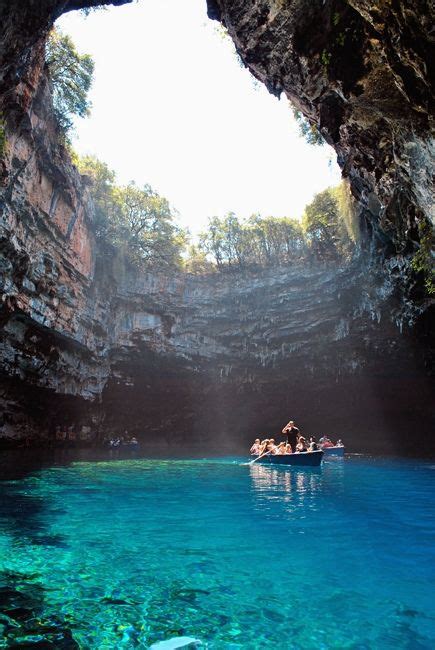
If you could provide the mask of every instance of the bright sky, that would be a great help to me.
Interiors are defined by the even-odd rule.
[[[265,215],[301,217],[304,207],[315,193],[339,182],[340,174],[332,148],[310,146],[300,137],[286,98],[280,101],[261,86],[256,87],[249,72],[237,63],[232,42],[221,37],[216,30],[217,24],[206,18],[206,0],[143,0],[139,3],[97,12],[86,18],[76,11],[58,20],[58,26],[72,37],[79,50],[91,54],[96,63],[95,80],[91,93],[92,117],[78,121],[74,146],[80,154],[93,153],[116,171],[119,182],[149,183],[179,211],[181,223],[195,233],[205,227],[208,217],[233,211],[243,218],[257,211]]]

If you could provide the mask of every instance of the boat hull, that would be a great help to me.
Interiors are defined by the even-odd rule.
[[[333,447],[329,447],[323,448],[323,453],[324,451],[325,456],[336,456],[343,457],[345,452],[345,447],[341,446],[335,446]]]
[[[312,452],[305,452],[280,455],[268,455],[258,460],[258,464],[270,465],[316,467],[320,466],[323,455],[323,451],[319,450]]]

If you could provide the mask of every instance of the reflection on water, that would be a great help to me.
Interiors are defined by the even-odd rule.
[[[260,510],[265,517],[271,516],[276,517],[282,516],[283,512],[292,513],[299,507],[316,508],[316,497],[322,486],[322,470],[313,468],[305,469],[274,468],[264,465],[254,464],[249,467],[253,489],[252,493],[255,510]],[[268,506],[273,504],[273,508]]]

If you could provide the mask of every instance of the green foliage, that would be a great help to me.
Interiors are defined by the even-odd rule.
[[[4,120],[3,120],[1,116],[0,117],[0,157],[1,159],[4,155],[6,151],[6,131],[5,129],[6,125]]]
[[[337,36],[335,40],[335,42],[338,46],[343,47],[345,43],[346,39],[346,35],[345,32],[340,32]]]
[[[332,56],[331,53],[326,50],[323,50],[321,54],[321,55],[320,59],[323,66],[328,67],[331,61]]]
[[[96,234],[99,239],[121,251],[131,264],[142,269],[156,267],[169,269],[181,266],[182,260],[181,255],[186,243],[186,235],[183,230],[177,227],[174,222],[174,215],[167,200],[154,191],[148,184],[141,188],[132,182],[126,186],[117,186],[115,174],[106,164],[91,156],[77,158],[77,166],[80,172],[89,178],[91,195],[95,206],[95,222]]]
[[[351,259],[359,240],[359,234],[354,203],[347,183],[343,182],[339,187],[328,189],[316,195],[313,200],[306,208],[302,222],[286,217],[266,217],[256,214],[245,220],[240,220],[232,211],[222,218],[216,217],[209,219],[208,229],[200,235],[199,245],[194,251],[197,257],[202,252],[206,259],[211,259],[218,270],[276,266],[302,263],[308,258],[324,261],[342,262]],[[204,257],[198,258],[204,262]]]
[[[206,255],[210,256],[218,269],[231,268],[245,268],[255,266],[261,266],[278,265],[292,263],[302,258],[304,251],[304,239],[301,224],[293,219],[268,217],[264,218],[257,214],[244,221],[240,220],[234,213],[228,213],[224,218],[214,217],[209,220],[208,230],[201,235],[199,247]]]
[[[88,181],[95,208],[95,231],[100,241],[120,252],[129,263],[140,269],[182,269],[189,273],[204,274],[219,270],[240,269],[299,264],[310,258],[322,261],[341,261],[349,259],[354,252],[358,237],[353,200],[346,184],[318,193],[307,207],[302,222],[286,217],[263,217],[257,213],[246,219],[240,219],[233,211],[221,218],[210,217],[207,230],[201,234],[197,244],[189,242],[186,232],[176,226],[173,212],[168,202],[148,185],[141,188],[133,183],[121,187],[116,184],[115,174],[106,164],[91,156],[80,157],[72,152],[73,159],[79,170]]]
[[[115,183],[116,177],[114,171],[109,169],[108,165],[93,156],[87,156],[81,157],[73,153],[72,158],[81,174],[89,178],[90,182],[91,192],[95,208],[95,221],[96,233],[98,237],[110,241],[112,237],[112,232],[118,219],[118,215],[120,208],[117,195],[117,189]]]
[[[312,124],[308,120],[302,113],[302,112],[293,107],[292,109],[294,117],[297,122],[300,134],[304,138],[308,144],[321,146],[321,145],[325,144],[325,140],[323,138],[316,125]]]
[[[80,13],[86,17],[87,17],[92,13],[99,11],[106,11],[108,7],[100,5],[100,6],[91,7],[80,9]]]
[[[340,210],[340,200],[337,196],[337,189],[330,188],[316,195],[311,203],[306,207],[303,219],[303,226],[310,254],[321,261],[338,261],[348,259],[354,251],[356,242],[356,234],[352,232],[353,221]]]
[[[433,252],[435,240],[432,225],[427,221],[421,221],[418,226],[419,230],[420,248],[414,256],[411,265],[414,272],[423,275],[426,292],[431,296],[435,295],[435,272]]]
[[[181,253],[185,243],[185,236],[183,231],[177,228],[173,222],[174,216],[167,200],[156,193],[149,185],[139,188],[133,182],[125,187],[117,188],[115,192],[117,202],[121,209],[116,212],[117,219],[114,242],[118,247],[127,242],[129,260],[137,266],[154,266],[175,267],[181,265]]]
[[[188,273],[196,275],[203,275],[215,272],[216,267],[209,261],[205,252],[201,247],[195,244],[190,244],[187,249],[184,264],[184,270]]]
[[[51,80],[54,111],[61,133],[65,135],[72,129],[74,116],[85,117],[89,114],[91,105],[88,99],[88,95],[93,79],[94,63],[90,55],[85,54],[81,55],[76,49],[74,44],[70,37],[63,34],[57,29],[53,29],[49,36],[46,47],[46,63]]]
[[[357,217],[356,203],[351,193],[349,181],[343,180],[338,186],[330,190],[337,202],[338,214],[339,215],[338,222],[339,226],[343,233],[342,239],[347,236],[354,246],[360,242],[360,234],[359,223]]]

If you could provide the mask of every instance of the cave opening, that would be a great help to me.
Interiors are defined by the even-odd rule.
[[[432,586],[435,575],[433,499],[434,399],[433,152],[433,4],[426,0],[158,0],[0,0],[0,647],[190,649],[195,648],[435,648]],[[328,166],[324,140],[337,156],[338,167]],[[261,85],[256,90],[244,64]],[[296,135],[297,124],[311,146]]]
[[[427,236],[418,221],[424,208],[410,210],[410,188],[386,198],[390,181],[384,178],[389,147],[380,124],[404,121],[392,90],[379,122],[361,84],[361,76],[376,76],[376,65],[368,71],[357,57],[373,34],[354,8],[340,13],[335,2],[304,17],[304,32],[321,16],[335,45],[327,50],[323,33],[301,41],[301,26],[296,24],[292,49],[281,43],[273,49],[278,26],[289,17],[275,5],[251,16],[251,27],[258,37],[256,48],[247,44],[236,5],[210,12],[221,18],[229,34],[221,42],[205,18],[205,3],[190,3],[190,17],[176,2],[130,5],[80,18],[70,13],[58,23],[85,52],[100,30],[103,45],[94,51],[97,64],[93,117],[79,125],[78,154],[56,144],[49,98],[52,87],[36,56],[26,87],[6,94],[8,147],[4,170],[7,183],[6,234],[18,233],[4,249],[10,280],[4,302],[4,385],[2,426],[5,440],[54,436],[56,427],[77,429],[99,442],[107,434],[126,432],[170,446],[241,450],[255,434],[275,432],[291,416],[317,436],[327,431],[347,439],[351,448],[380,451],[413,451],[408,431],[418,426],[426,449],[431,445],[430,321],[427,300],[413,274],[415,251]],[[99,221],[94,170],[76,163],[90,152],[104,158],[103,180],[133,213],[143,196],[135,190],[148,182],[146,210],[152,201],[163,221],[154,252],[167,262],[168,251],[185,265],[187,252],[180,254],[181,231],[194,216],[192,248],[196,251],[188,271],[135,268],[136,241],[125,238],[115,210],[114,222]],[[334,149],[353,193],[341,202],[347,215],[326,244],[317,221],[304,239],[293,223],[291,242],[285,248],[282,232],[275,250],[273,232],[265,239],[261,214],[284,219],[290,216],[308,218],[322,216],[323,205],[307,200],[338,180],[338,168],[327,164],[326,149],[310,148],[298,139],[286,101],[273,104],[264,87],[254,90],[248,71],[237,67],[231,39],[236,41],[238,55],[273,94],[288,96]],[[205,254],[198,245],[206,216],[217,216]],[[291,67],[293,54],[298,63],[310,60],[304,90]],[[353,36],[354,79],[342,53],[349,49],[350,24]],[[421,155],[408,158],[424,177],[428,161]],[[215,249],[216,225],[233,237]],[[424,119],[419,108],[419,139],[423,142]],[[399,213],[408,215],[409,228],[397,223]],[[119,188],[108,176],[114,168],[120,176]],[[210,42],[214,60],[200,54]],[[423,277],[426,261],[422,253],[417,271]],[[181,208],[173,228],[171,205]],[[337,254],[341,228],[347,238]],[[420,190],[423,208],[427,189],[423,181]],[[139,256],[150,255],[141,240]],[[302,91],[312,93],[310,109]],[[376,194],[373,186],[386,180]],[[373,106],[379,100],[370,89]],[[198,31],[186,29],[185,19]]]

